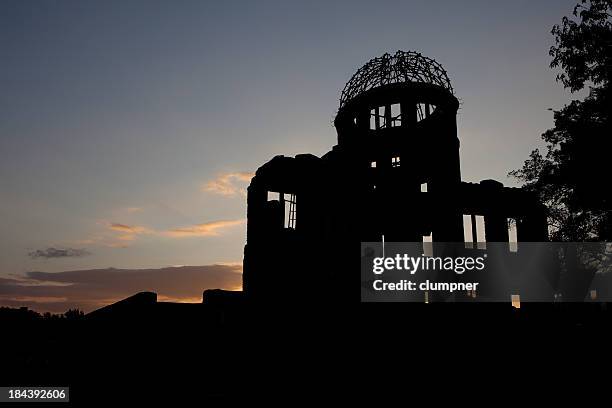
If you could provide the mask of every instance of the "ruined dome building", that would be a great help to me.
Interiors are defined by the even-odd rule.
[[[509,188],[492,179],[470,184],[461,180],[457,115],[459,104],[445,70],[437,62],[418,53],[400,51],[370,60],[354,74],[342,91],[339,109],[334,121],[337,132],[337,145],[320,158],[311,154],[300,154],[294,157],[276,156],[258,169],[248,189],[247,238],[244,254],[243,284],[245,295],[252,299],[315,299],[326,297],[359,299],[359,260],[360,242],[416,242],[470,242],[547,241],[546,211],[535,195],[518,188]]]

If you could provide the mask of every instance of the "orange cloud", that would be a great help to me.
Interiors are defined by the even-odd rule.
[[[187,227],[179,228],[167,231],[164,235],[175,238],[205,236],[218,236],[221,230],[244,224],[245,220],[243,219],[236,220],[224,220],[205,223]]]
[[[141,236],[146,235],[154,237],[179,238],[190,237],[209,237],[221,235],[222,231],[229,228],[240,225],[245,224],[245,219],[239,219],[235,220],[224,220],[214,221],[166,230],[157,230],[143,226],[126,224],[114,222],[101,222],[111,233],[100,234],[84,240],[75,241],[75,244],[101,246],[112,248],[127,248],[131,243]]]
[[[106,246],[113,247],[119,247],[123,248],[127,246],[125,242],[134,241],[137,235],[146,234],[152,234],[156,232],[146,227],[138,226],[134,226],[125,224],[117,223],[111,223],[109,226],[110,229],[122,233],[118,236]]]
[[[132,226],[124,224],[118,223],[111,223],[110,226],[111,229],[117,231],[130,234],[139,234],[148,233],[151,231],[150,230],[144,227],[138,226]]]
[[[243,195],[246,194],[245,188],[240,186],[240,184],[248,183],[253,177],[255,173],[243,172],[235,172],[233,173],[227,173],[219,175],[216,179],[209,181],[204,187],[204,191],[225,196],[233,196],[239,193]]]

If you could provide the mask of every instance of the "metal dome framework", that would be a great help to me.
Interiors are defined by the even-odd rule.
[[[393,55],[386,53],[380,57],[372,59],[358,70],[344,87],[340,100],[340,108],[346,105],[346,103],[365,91],[388,84],[409,82],[428,83],[438,85],[453,93],[453,89],[447,74],[443,67],[436,61],[417,52],[410,51],[406,52],[399,50]]]

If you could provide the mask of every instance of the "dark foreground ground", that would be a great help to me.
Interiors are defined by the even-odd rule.
[[[98,316],[60,320],[35,318],[22,311],[4,309],[0,320],[2,356],[0,385],[70,386],[72,403],[88,406],[95,402],[106,402],[114,406],[126,401],[173,401],[166,406],[186,406],[176,401],[262,397],[266,399],[289,394],[292,401],[332,395],[341,399],[391,396],[441,398],[479,399],[486,377],[493,382],[491,386],[509,386],[515,393],[528,387],[540,388],[555,395],[569,391],[561,384],[575,374],[595,381],[607,378],[605,371],[610,347],[609,330],[612,325],[612,316],[606,303],[522,304],[519,310],[507,303],[437,304],[360,304],[353,307],[232,305],[180,304],[157,303],[149,307],[112,317]],[[546,388],[549,380],[555,381],[555,388]]]

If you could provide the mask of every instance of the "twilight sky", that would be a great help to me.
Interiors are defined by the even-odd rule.
[[[236,288],[245,236],[245,188],[252,172],[276,154],[325,153],[335,142],[333,119],[341,90],[355,70],[369,59],[398,49],[419,51],[444,65],[462,105],[458,117],[463,179],[470,182],[492,177],[510,185],[506,172],[519,166],[533,148],[541,146],[539,135],[552,125],[552,113],[546,109],[562,107],[571,97],[555,80],[555,72],[549,69],[550,28],[571,12],[576,0],[504,1],[287,1],[140,1],[2,0],[0,10],[0,304],[31,305],[34,309],[61,311],[66,306],[80,305],[87,310],[140,290],[155,289],[163,298],[194,299],[207,287]],[[201,266],[196,270],[181,268],[163,269],[169,280],[158,269],[178,265]],[[167,282],[182,281],[179,291]],[[120,272],[130,279],[115,279]]]

